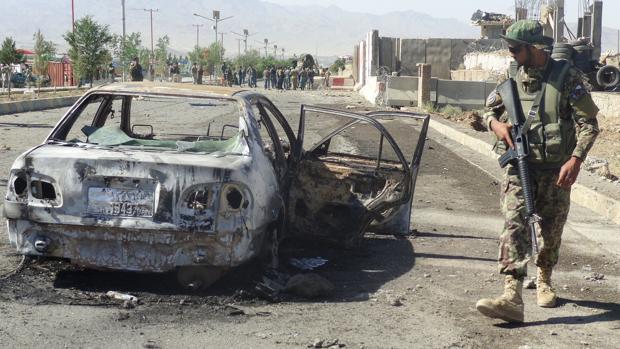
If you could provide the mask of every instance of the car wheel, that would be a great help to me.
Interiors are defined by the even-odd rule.
[[[224,267],[206,266],[186,266],[182,267],[178,267],[176,272],[178,284],[185,288],[195,290],[203,290],[208,288],[221,278],[228,268]]]

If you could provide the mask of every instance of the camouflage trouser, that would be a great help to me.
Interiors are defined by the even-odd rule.
[[[530,259],[531,243],[529,228],[525,217],[526,211],[521,184],[516,167],[508,166],[501,189],[501,208],[505,218],[504,228],[501,234],[499,244],[499,271],[503,274],[510,274],[518,277],[527,276],[527,263]],[[561,188],[555,185],[558,178],[559,169],[555,170],[534,170],[530,171],[533,195],[537,212],[542,217],[537,234],[539,249],[535,264],[540,267],[554,267],[558,260],[562,232],[570,207],[570,189]]]

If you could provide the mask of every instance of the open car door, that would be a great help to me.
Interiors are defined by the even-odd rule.
[[[400,112],[378,112],[362,114],[313,106],[302,106],[297,140],[294,151],[298,160],[289,194],[289,227],[291,233],[307,236],[315,236],[346,244],[355,240],[367,231],[389,234],[408,234],[410,230],[410,219],[413,193],[423,151],[430,117],[426,115]],[[398,119],[400,129],[406,128],[405,133],[415,145],[408,162],[396,141],[380,121],[382,119]]]

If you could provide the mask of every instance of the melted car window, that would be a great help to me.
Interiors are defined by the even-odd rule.
[[[82,107],[79,111],[79,113],[67,135],[65,140],[72,142],[79,142],[86,143],[88,140],[87,134],[82,130],[93,125],[94,119],[104,100],[103,96],[96,96],[89,99]]]
[[[242,152],[242,145],[239,128],[240,112],[236,101],[199,98],[187,98],[152,96],[113,96],[104,103],[101,108],[87,107],[91,120],[87,127],[76,122],[70,132],[74,137],[66,140],[112,147],[123,146],[140,147],[146,150],[155,149],[195,152]],[[123,103],[129,103],[126,108]],[[94,117],[96,122],[92,122]]]

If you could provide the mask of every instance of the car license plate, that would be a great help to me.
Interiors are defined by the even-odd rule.
[[[107,188],[91,187],[88,191],[88,205],[87,212],[91,214],[125,217],[153,217],[154,195],[152,191],[137,189],[129,189]]]

